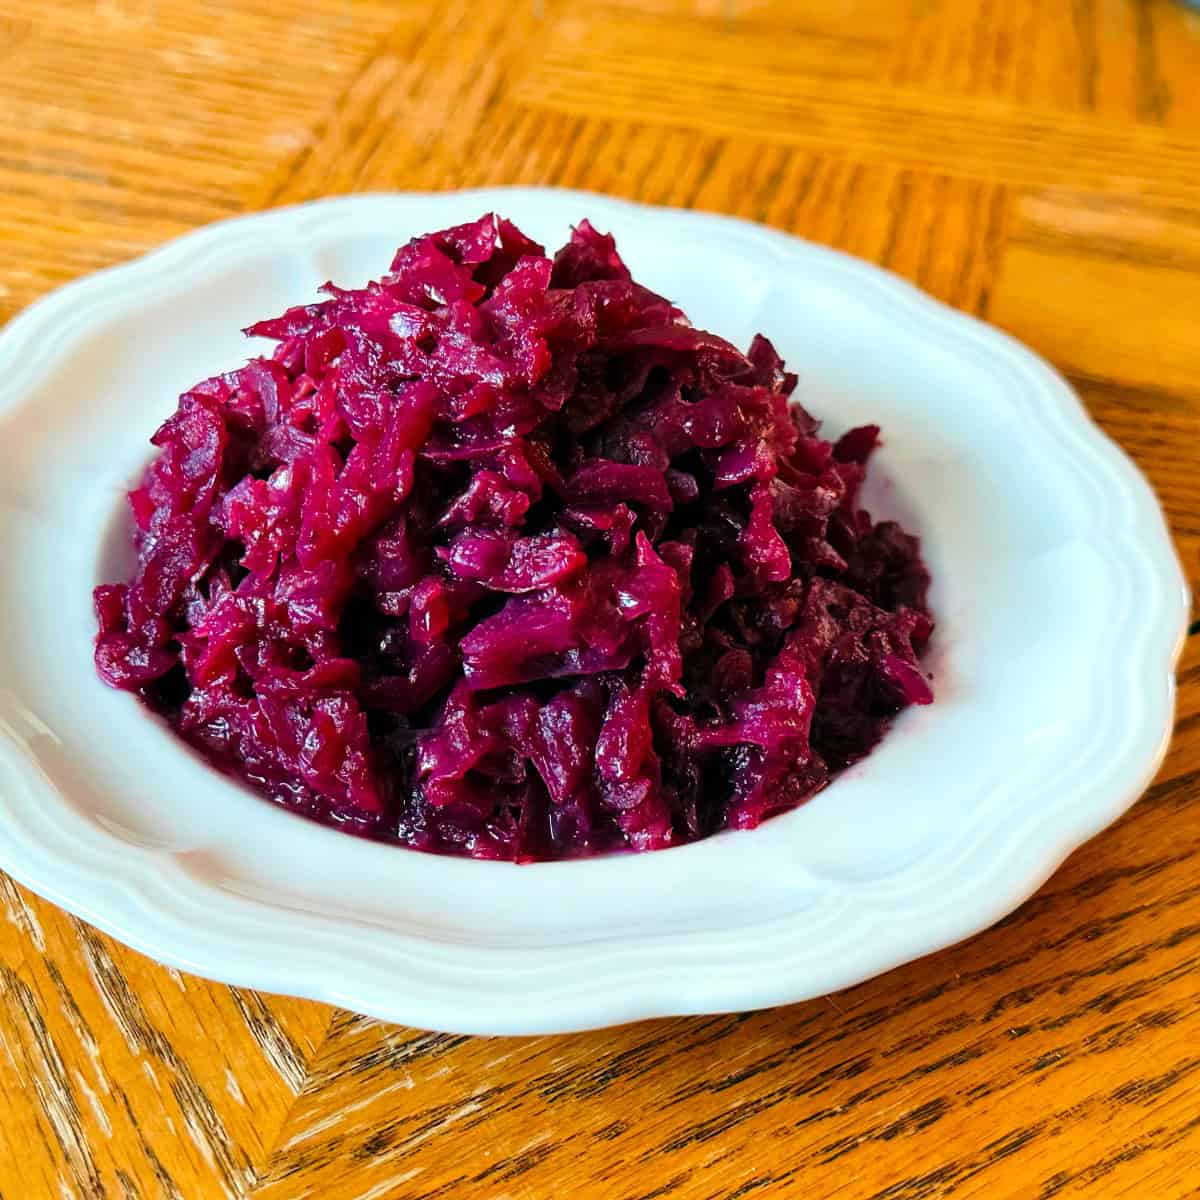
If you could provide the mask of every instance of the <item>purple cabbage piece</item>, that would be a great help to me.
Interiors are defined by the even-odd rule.
[[[583,222],[553,259],[509,222],[491,216],[414,240],[397,252],[388,275],[358,291],[325,286],[326,297],[247,330],[277,343],[273,354],[192,388],[152,439],[159,452],[130,496],[139,566],[132,581],[96,588],[96,669],[110,685],[136,692],[209,759],[289,808],[357,833],[439,852],[523,861],[665,847],[757,823],[804,801],[874,746],[901,708],[933,700],[918,659],[933,630],[918,542],[893,523],[875,523],[855,502],[879,429],[862,426],[830,444],[791,395],[797,381],[762,336],[743,354],[631,279],[612,239]]]

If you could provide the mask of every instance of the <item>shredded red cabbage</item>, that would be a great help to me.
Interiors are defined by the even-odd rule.
[[[718,336],[693,328],[676,306],[633,281],[612,240],[583,222],[553,259],[509,222],[491,216],[412,241],[397,253],[387,276],[358,291],[325,286],[327,298],[246,330],[278,343],[272,355],[194,386],[151,440],[159,452],[131,497],[139,565],[132,583],[97,587],[97,670],[110,685],[137,692],[195,748],[285,806],[353,831],[432,851],[517,860],[557,859],[618,849],[651,850],[758,823],[807,799],[874,746],[900,708],[933,699],[917,660],[933,629],[918,541],[892,522],[875,524],[855,500],[879,430],[859,427],[833,443],[818,437],[818,422],[789,398],[797,381],[761,335],[744,354]]]

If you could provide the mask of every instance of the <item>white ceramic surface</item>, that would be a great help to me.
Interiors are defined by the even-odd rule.
[[[355,196],[238,219],[195,232],[136,262],[65,287],[16,318],[0,339],[0,865],[35,890],[158,959],[222,981],[314,998],[417,1026],[480,1034],[577,1030],[649,1016],[744,1009],[800,1000],[852,983],[985,928],[1031,893],[1072,849],[1117,817],[1149,782],[1163,754],[1173,712],[1173,672],[1186,618],[1186,588],[1152,492],[1121,452],[1094,427],[1061,377],[1021,346],[869,265],[766,229],[718,216],[654,209],[573,192],[517,189],[455,194]],[[885,429],[868,496],[876,511],[900,516],[922,535],[934,579],[936,704],[907,713],[875,753],[804,808],[747,831],[656,854],[527,866],[444,859],[353,839],[276,809],[200,763],[130,697],[104,688],[92,670],[91,587],[125,567],[123,491],[148,457],[147,438],[185,386],[250,354],[239,327],[310,298],[324,279],[357,284],[385,269],[395,246],[411,236],[495,209],[554,246],[580,216],[613,231],[637,278],[681,302],[695,321],[744,344],[761,328],[803,377],[798,395],[833,434],[870,420]]]

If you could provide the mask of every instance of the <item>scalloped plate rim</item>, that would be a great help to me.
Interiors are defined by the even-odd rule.
[[[1154,562],[1146,551],[1145,571],[1155,568],[1162,591],[1154,657],[1158,687],[1146,702],[1159,717],[1157,740],[1143,742],[1132,777],[1102,803],[1079,805],[1047,836],[1045,819],[1028,822],[1006,855],[1025,863],[1004,888],[980,889],[949,918],[893,942],[889,949],[827,967],[819,977],[802,964],[799,977],[783,968],[766,982],[731,979],[704,987],[693,965],[678,963],[670,970],[630,969],[618,988],[559,984],[519,1013],[496,1014],[494,999],[442,993],[434,981],[425,980],[424,996],[390,1000],[386,993],[399,981],[393,971],[361,970],[359,986],[343,973],[343,987],[274,956],[266,962],[251,940],[238,955],[209,946],[199,953],[183,953],[174,941],[188,926],[161,896],[157,904],[127,844],[79,815],[71,818],[108,839],[106,866],[115,858],[128,869],[102,881],[85,862],[56,860],[54,848],[30,843],[15,825],[11,797],[0,794],[0,819],[14,839],[0,848],[0,865],[21,882],[155,958],[215,979],[331,1002],[379,1017],[428,1027],[475,1033],[523,1033],[577,1030],[644,1017],[734,1010],[795,1001],[855,982],[971,935],[1010,911],[1037,888],[1069,853],[1128,809],[1156,772],[1167,749],[1174,694],[1174,668],[1184,640],[1188,592],[1153,493],[1122,451],[1092,423],[1078,397],[1053,368],[1008,335],[944,305],[889,272],[837,251],[737,218],[712,213],[658,208],[585,192],[546,188],[485,188],[453,193],[371,193],[339,197],[228,219],[181,236],[138,259],[78,280],[35,302],[0,331],[0,365],[56,314],[77,310],[115,281],[143,277],[148,284],[169,265],[197,260],[227,236],[269,226],[302,238],[355,208],[427,202],[455,194],[489,205],[507,197],[552,195],[583,208],[622,210],[721,228],[836,268],[899,308],[913,309],[949,343],[972,342],[1006,358],[1037,383],[1063,425],[1125,484],[1141,538],[1151,537]],[[34,386],[46,352],[12,372],[19,382],[10,403],[0,404],[0,425],[20,411],[20,392]],[[7,738],[0,740],[0,766],[17,771],[22,752]],[[354,963],[343,944],[323,951],[353,976]],[[105,896],[112,890],[125,896],[123,916],[117,913]],[[140,922],[130,920],[130,903],[144,914]]]

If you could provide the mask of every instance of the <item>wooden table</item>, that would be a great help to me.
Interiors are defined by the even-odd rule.
[[[1193,581],[1200,548],[1200,19],[1167,0],[612,0],[425,4],[402,0],[8,0],[0,20],[0,315],[6,317],[54,286],[219,217],[336,192],[510,182],[563,184],[748,216],[873,259],[1023,338],[1069,373],[1096,417],[1154,480]],[[501,1041],[418,1033],[309,1003],[218,986],[154,965],[0,876],[0,1194],[8,1200],[247,1197],[335,1200],[507,1198],[962,1197],[1178,1197],[1200,1195],[1200,635],[1185,650],[1176,743],[1158,780],[1129,816],[1074,856],[1040,893],[999,926],[960,946],[837,995],[769,1013],[657,1022],[581,1036]]]

